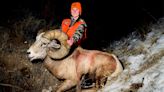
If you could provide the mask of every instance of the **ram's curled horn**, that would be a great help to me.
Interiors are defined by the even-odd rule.
[[[52,30],[45,32],[46,33],[42,36],[45,38],[49,39],[51,41],[55,39],[59,41],[61,46],[60,45],[60,49],[58,50],[53,51],[53,49],[49,50],[47,54],[52,58],[55,59],[60,59],[64,57],[69,53],[70,49],[70,47],[67,43],[68,36],[63,32],[57,29],[56,30]]]

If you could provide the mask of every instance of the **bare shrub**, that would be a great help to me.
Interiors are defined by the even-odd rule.
[[[40,29],[45,27],[46,25],[46,21],[43,19],[38,19],[33,16],[29,16],[25,17],[25,18],[14,23],[12,26],[13,30],[12,28],[13,33],[15,33],[16,37],[24,36],[21,38],[25,38],[27,40],[34,39],[37,34],[37,31]]]

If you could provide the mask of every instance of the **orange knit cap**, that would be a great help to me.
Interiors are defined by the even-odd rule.
[[[80,16],[82,12],[81,3],[79,2],[73,2],[71,6],[71,11],[74,7],[75,8],[79,9],[80,14]]]

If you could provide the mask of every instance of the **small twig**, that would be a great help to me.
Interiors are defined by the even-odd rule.
[[[22,90],[25,90],[23,88],[13,85],[10,84],[0,83],[0,86],[5,86],[15,88]]]

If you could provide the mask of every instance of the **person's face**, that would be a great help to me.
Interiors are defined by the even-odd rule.
[[[77,8],[72,8],[71,11],[71,15],[74,17],[78,17],[80,13],[79,9]]]

